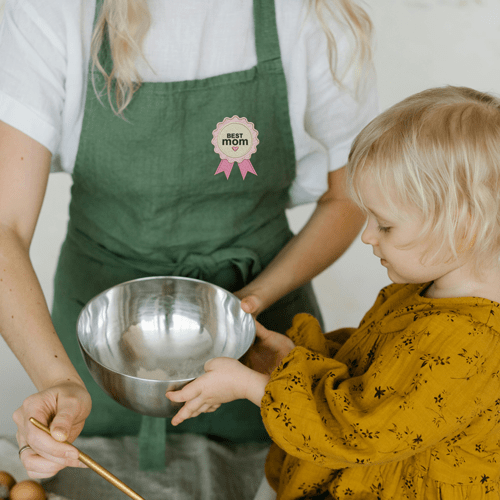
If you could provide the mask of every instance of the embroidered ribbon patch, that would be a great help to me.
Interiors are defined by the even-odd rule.
[[[257,174],[250,160],[251,155],[255,153],[257,145],[259,141],[257,137],[258,131],[254,128],[254,124],[250,122],[245,118],[241,118],[235,115],[231,118],[227,118],[217,124],[217,128],[213,132],[213,138],[211,142],[214,146],[215,153],[219,154],[221,161],[214,175],[224,172],[228,180],[235,161],[237,162],[243,179],[245,179],[247,173]]]

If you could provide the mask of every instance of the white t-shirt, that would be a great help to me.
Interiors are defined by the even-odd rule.
[[[90,47],[96,0],[6,0],[3,20],[0,27],[0,119],[28,135],[49,149],[53,155],[52,171],[72,172],[77,153],[82,124],[90,59]],[[326,37],[313,10],[308,14],[308,0],[275,0],[278,35],[288,93],[290,117],[297,162],[297,177],[291,189],[291,206],[317,200],[327,188],[327,172],[344,166],[354,136],[379,112],[374,72],[371,68],[356,100],[354,93],[339,89],[331,77],[326,48]],[[161,82],[201,79],[251,68],[257,64],[255,45],[252,0],[149,0],[153,23],[145,41],[144,52],[149,65],[138,59],[137,66],[144,81]],[[350,58],[349,36],[337,24],[331,24],[338,48],[338,72],[342,74]],[[342,81],[347,89],[354,89],[356,74],[352,69]]]

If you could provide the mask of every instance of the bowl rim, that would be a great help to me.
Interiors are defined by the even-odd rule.
[[[231,292],[219,286],[203,280],[193,278],[176,276],[151,276],[125,281],[110,287],[91,298],[82,308],[78,316],[76,324],[76,334],[78,343],[81,350],[89,357],[92,362],[109,371],[121,376],[133,379],[151,382],[166,383],[170,384],[173,383],[191,381],[204,374],[202,373],[196,377],[192,377],[181,379],[162,380],[154,379],[149,379],[126,374],[109,367],[94,359],[94,358],[83,345],[80,339],[79,326],[81,317],[87,307],[92,302],[113,289],[119,288],[128,284],[143,281],[152,281],[162,279],[172,279],[178,281],[191,281],[200,283],[218,289],[235,298],[237,302],[241,304],[241,300]],[[256,337],[256,325],[254,317],[250,314],[242,310],[245,315],[250,316],[253,329],[252,341],[239,359],[248,351],[254,342]]]

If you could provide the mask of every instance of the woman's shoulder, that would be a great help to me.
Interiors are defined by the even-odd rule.
[[[25,18],[35,22],[42,28],[46,25],[51,27],[54,32],[61,37],[72,34],[66,30],[68,25],[80,22],[90,14],[92,15],[95,10],[96,0],[65,0],[62,2],[59,0],[5,0],[5,15],[14,16],[19,19]]]
[[[280,34],[311,43],[327,43],[327,37],[325,29],[329,31],[335,39],[337,44],[344,39],[349,31],[347,27],[342,24],[338,15],[333,14],[326,8],[321,9],[319,15],[313,0],[275,0],[276,16],[278,30]]]
[[[54,154],[60,148],[62,129],[73,130],[75,117],[79,116],[88,64],[93,17],[95,12],[95,0],[6,0],[0,32],[0,97],[1,119],[13,125],[45,146]]]
[[[41,16],[64,16],[70,14],[83,12],[89,8],[95,8],[96,0],[64,0],[64,2],[57,0],[5,0],[5,8],[11,10],[23,10],[39,14]]]
[[[322,7],[317,8],[317,2],[310,0],[275,0],[275,4],[276,14],[279,20],[285,21],[302,27],[302,29],[317,31],[316,28],[320,28],[324,22],[330,29],[341,32],[345,31],[349,28],[342,25],[340,11],[336,12],[329,6],[327,1]]]
[[[96,0],[37,0],[6,0],[3,18],[5,36],[13,51],[22,48],[23,43],[28,45],[36,51],[40,56],[51,60],[61,57],[68,63],[74,59],[75,52],[81,52],[83,48],[88,52],[96,4]]]

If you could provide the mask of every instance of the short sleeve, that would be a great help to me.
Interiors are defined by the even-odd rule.
[[[61,117],[64,103],[65,85],[65,73],[67,64],[65,46],[63,42],[64,30],[58,21],[55,9],[44,9],[44,2],[35,3],[28,0],[7,0],[0,29],[0,120],[20,130],[42,144],[54,154],[61,137]],[[54,14],[53,20],[48,13]]]
[[[306,16],[292,55],[287,47],[283,49],[285,71],[289,70],[288,81],[291,117],[297,158],[297,176],[290,190],[291,198],[290,206],[316,201],[328,188],[328,173],[344,166],[347,162],[349,152],[353,141],[357,135],[379,112],[379,105],[375,70],[371,61],[361,67],[351,64],[353,43],[345,28],[333,21],[328,23],[336,42],[336,62],[335,73],[340,80],[340,84],[333,79],[330,66],[327,35],[312,8]]]
[[[463,431],[476,418],[493,408],[500,392],[500,358],[490,354],[500,349],[499,334],[486,325],[477,325],[471,318],[452,313],[419,318],[410,327],[395,335],[379,336],[366,355],[373,360],[366,370],[356,377],[351,375],[352,366],[304,347],[296,347],[273,373],[262,401],[262,413],[265,425],[274,442],[292,457],[330,469],[379,464],[403,460]]]
[[[309,33],[307,43],[308,71],[308,103],[305,115],[305,128],[312,138],[320,143],[327,152],[329,160],[328,171],[337,170],[346,164],[352,143],[357,135],[379,112],[378,96],[375,71],[371,61],[361,68],[351,64],[352,44],[347,34],[337,29],[338,35],[336,36],[337,64],[336,73],[340,79],[341,87],[333,80],[328,60],[326,35],[319,24],[314,31]]]

